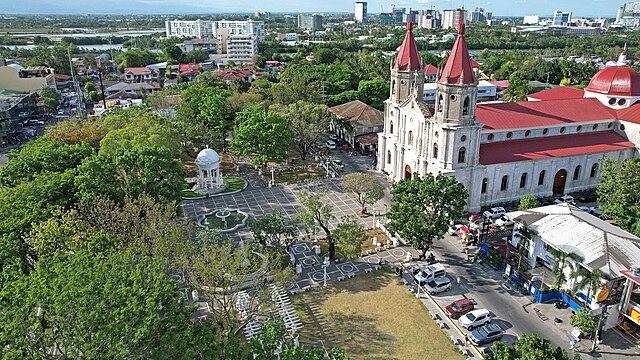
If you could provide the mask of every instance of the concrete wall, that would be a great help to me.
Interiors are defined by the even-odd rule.
[[[44,86],[51,86],[55,87],[55,81],[53,75],[50,75],[46,77],[20,78],[17,71],[13,68],[8,66],[0,67],[0,89],[5,90],[9,90],[19,92],[34,92],[39,90]]]

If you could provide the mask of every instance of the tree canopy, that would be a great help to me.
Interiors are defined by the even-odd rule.
[[[384,190],[375,177],[371,175],[363,173],[353,173],[344,176],[343,183],[343,190],[349,192],[355,193],[357,197],[356,199],[361,206],[361,213],[367,213],[366,208],[367,204],[373,204],[384,197]]]
[[[604,217],[615,220],[622,228],[640,237],[640,159],[630,159],[619,163],[610,160],[605,162],[602,167],[600,183],[597,188],[598,201],[601,205],[601,209]]]
[[[392,203],[387,215],[388,220],[387,227],[390,231],[396,233],[406,241],[411,243],[422,250],[422,258],[426,254],[434,240],[444,235],[448,228],[451,221],[460,218],[468,196],[467,190],[459,187],[455,178],[439,173],[435,176],[429,173],[422,177],[415,173],[411,180],[403,180],[395,184],[391,192],[392,196]]]

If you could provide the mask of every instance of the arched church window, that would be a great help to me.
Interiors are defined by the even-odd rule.
[[[438,98],[438,112],[442,112],[443,110],[443,97],[441,93]]]
[[[591,169],[590,176],[590,178],[594,178],[596,176],[598,168],[598,164],[596,163],[594,163]]]
[[[389,149],[387,152],[387,164],[391,164],[391,152]]]
[[[461,147],[459,150],[458,155],[458,163],[464,163],[465,161],[466,155],[466,151],[465,147]]]
[[[394,79],[392,82],[392,88],[391,86],[392,91],[392,95],[396,93],[396,85],[395,87],[396,83]]]
[[[408,145],[413,145],[414,138],[413,137],[413,132],[410,130],[408,134]]]
[[[544,184],[545,174],[545,170],[542,170],[539,175],[538,184],[540,186]]]
[[[521,175],[520,184],[520,188],[524,188],[526,186],[527,178],[528,174],[526,172]]]
[[[392,135],[394,131],[393,125],[393,121],[390,121],[390,127],[389,131]]]
[[[573,180],[578,180],[578,179],[580,175],[581,166],[579,165],[575,168],[573,176]]]
[[[485,194],[487,191],[488,182],[488,178],[483,178],[482,182],[481,191],[482,194]]]
[[[433,158],[437,158],[438,156],[438,145],[439,144],[435,143],[433,145]]]
[[[508,176],[506,175],[502,177],[500,190],[503,191],[507,190],[508,182]]]
[[[464,116],[469,115],[470,100],[469,96],[466,96],[463,105],[463,114]]]

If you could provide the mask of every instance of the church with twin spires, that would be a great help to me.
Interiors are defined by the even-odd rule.
[[[626,52],[621,54],[617,64],[601,70],[594,76],[585,90],[566,87],[559,87],[529,95],[528,101],[518,102],[478,104],[478,72],[473,68],[464,35],[465,23],[458,24],[458,34],[446,64],[438,73],[435,106],[430,108],[423,100],[424,69],[409,20],[405,37],[391,66],[390,95],[385,102],[384,129],[378,136],[378,151],[377,168],[395,182],[428,173],[452,176],[469,192],[468,211],[478,211],[482,206],[517,200],[523,195],[556,196],[595,187],[599,181],[601,166],[606,159],[621,161],[639,156],[640,139],[640,74],[626,65]]]

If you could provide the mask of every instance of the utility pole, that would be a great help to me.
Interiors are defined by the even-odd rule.
[[[81,94],[80,90],[79,85],[75,76],[75,73],[72,61],[70,55],[70,51],[68,47],[67,49],[68,57],[69,61],[71,74],[72,76],[72,80],[74,84],[74,88],[76,91],[76,96],[78,104],[77,105],[77,109],[81,110],[83,102],[81,98]]]

